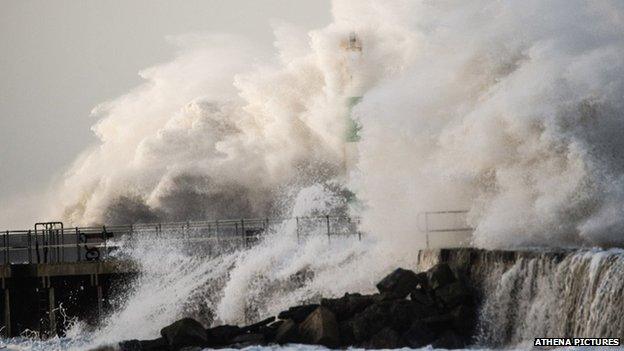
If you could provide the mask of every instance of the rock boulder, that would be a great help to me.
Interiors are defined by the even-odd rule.
[[[288,319],[281,324],[278,328],[275,337],[275,343],[281,344],[296,343],[300,341],[299,330],[297,323],[290,319]]]
[[[400,335],[394,330],[388,327],[381,330],[372,337],[369,342],[365,343],[365,349],[393,349],[402,348],[405,344],[402,339]]]
[[[411,290],[415,289],[421,281],[421,277],[412,271],[400,268],[398,268],[381,280],[376,286],[380,293],[392,294],[395,298],[403,298],[409,294]]]
[[[319,307],[306,318],[299,327],[299,335],[300,333],[302,343],[321,345],[332,348],[338,346],[340,342],[339,333],[339,328],[334,314],[328,309],[323,306]]]
[[[449,265],[445,263],[441,263],[434,266],[427,271],[427,276],[429,285],[431,289],[435,290],[443,286],[445,286],[456,281],[455,275]]]
[[[283,320],[290,319],[297,323],[301,323],[303,321],[315,310],[320,306],[317,304],[310,304],[308,305],[304,305],[296,306],[292,307],[285,311],[279,312],[278,318]]]
[[[208,342],[207,333],[204,327],[200,323],[193,319],[189,318],[184,318],[162,329],[161,332],[162,337],[166,340],[170,349],[177,350],[183,347],[190,346],[205,346]]]
[[[341,321],[349,319],[369,306],[378,300],[379,300],[379,296],[372,295],[350,294],[346,293],[342,298],[326,299],[321,299],[321,306],[325,307],[332,311],[335,315],[337,320]]]

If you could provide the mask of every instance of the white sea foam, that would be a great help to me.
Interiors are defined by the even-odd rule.
[[[308,186],[329,181],[345,182],[344,137],[349,97],[364,97],[354,112],[363,126],[358,165],[349,184],[366,206],[365,226],[373,234],[400,241],[413,236],[418,211],[468,208],[476,245],[491,247],[538,245],[622,244],[624,192],[624,160],[621,155],[624,102],[624,38],[624,5],[618,0],[585,1],[573,0],[502,2],[489,0],[432,2],[428,1],[335,0],[332,5],[333,23],[306,34],[289,26],[276,26],[276,58],[240,38],[218,35],[190,35],[172,39],[180,49],[177,59],[142,71],[146,83],[123,96],[97,107],[93,112],[102,119],[93,128],[101,142],[78,159],[60,186],[65,220],[75,223],[207,218],[276,214],[292,204],[288,195]],[[350,35],[354,32],[362,51],[347,48]]]

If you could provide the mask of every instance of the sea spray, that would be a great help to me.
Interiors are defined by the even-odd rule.
[[[109,344],[127,339],[143,339],[156,338],[161,328],[183,317],[192,317],[207,325],[251,323],[303,302],[318,302],[321,297],[339,296],[348,291],[368,291],[377,279],[392,268],[391,264],[373,261],[367,250],[375,245],[370,238],[359,239],[355,232],[346,236],[334,235],[328,238],[324,218],[320,227],[296,227],[296,217],[302,217],[344,211],[345,202],[328,187],[314,186],[302,190],[296,197],[291,219],[285,220],[263,235],[262,241],[251,247],[239,246],[237,250],[228,247],[219,253],[216,242],[210,251],[197,252],[198,245],[192,241],[180,240],[184,236],[176,232],[164,232],[158,235],[135,233],[127,242],[119,241],[120,249],[113,254],[120,258],[132,258],[141,273],[124,292],[114,298],[119,308],[108,315],[95,332],[81,323],[75,326],[71,334],[88,335],[89,345]]]
[[[488,0],[437,2],[423,1],[337,0],[332,3],[333,23],[305,34],[289,27],[276,26],[276,58],[239,37],[216,35],[186,35],[173,40],[180,49],[176,60],[142,71],[145,83],[126,95],[101,105],[93,111],[101,119],[93,128],[101,142],[78,159],[58,188],[63,206],[53,205],[68,223],[108,223],[262,216],[277,215],[290,191],[329,181],[345,182],[364,204],[364,224],[366,231],[397,243],[398,249],[406,244],[424,246],[424,239],[414,240],[417,213],[430,210],[469,209],[475,244],[482,247],[610,245],[622,243],[624,191],[624,160],[620,155],[622,145],[624,75],[623,4],[616,0],[592,2],[577,0],[502,2]],[[362,101],[352,111],[361,128],[356,169],[345,169],[349,103],[355,97]]]
[[[474,245],[491,248],[539,246],[622,245],[624,225],[622,221],[624,179],[621,130],[624,126],[624,65],[620,57],[624,54],[623,23],[624,3],[617,1],[536,1],[506,2],[483,0],[467,2],[398,2],[408,9],[394,15],[401,19],[396,26],[417,38],[416,51],[400,74],[384,80],[366,92],[354,112],[363,126],[359,151],[361,176],[352,188],[369,208],[363,216],[367,231],[399,242],[398,249],[417,224],[416,212],[457,209],[469,210],[470,225],[475,228]],[[380,16],[395,8],[372,1],[358,7],[372,12],[382,8]],[[401,46],[410,51],[413,46],[405,42]]]

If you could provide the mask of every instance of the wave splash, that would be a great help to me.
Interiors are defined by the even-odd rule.
[[[307,33],[283,25],[276,28],[277,55],[270,56],[242,39],[228,36],[184,36],[174,40],[180,49],[175,61],[142,71],[146,84],[93,110],[101,119],[93,129],[101,142],[75,162],[61,185],[63,216],[71,223],[105,222],[110,223],[283,214],[298,206],[297,194],[313,185],[353,191],[361,202],[364,229],[374,237],[364,243],[338,242],[330,249],[316,237],[299,246],[288,229],[255,248],[198,261],[182,254],[162,260],[145,253],[146,275],[129,296],[127,307],[116,312],[94,338],[101,342],[128,337],[151,337],[161,326],[195,309],[214,321],[236,323],[324,294],[333,295],[368,287],[392,266],[416,267],[424,239],[416,233],[418,211],[467,208],[476,247],[619,245],[624,243],[624,158],[621,132],[624,126],[624,38],[624,6],[621,2],[568,0],[509,2],[482,0],[468,2],[360,1],[337,0],[332,3],[333,24]],[[599,296],[612,296],[612,287],[590,280],[612,261],[576,258],[581,261],[557,269],[581,270],[597,290],[580,297],[590,304]],[[350,100],[362,97],[352,113],[361,126],[357,166],[346,167],[345,152]],[[532,274],[523,265],[546,271],[550,268],[529,261],[501,277],[501,287],[491,296],[502,296],[508,281],[518,282],[513,273]],[[493,344],[522,340],[533,332],[516,325],[512,336],[490,336]],[[163,264],[177,268],[180,278],[174,281],[148,269]],[[580,333],[598,330],[598,323],[578,317],[585,327],[564,326]],[[545,304],[557,304],[547,296],[564,296],[568,292],[542,287]],[[487,319],[497,321],[504,309],[486,307]],[[348,50],[351,33],[356,33],[362,50]],[[541,324],[553,333],[559,330],[548,319]],[[293,274],[305,271],[303,281],[292,283]],[[214,292],[199,293],[207,286],[215,286]],[[245,298],[253,301],[253,309],[243,303]],[[563,305],[560,313],[573,313]],[[561,273],[559,280],[575,275]]]
[[[218,35],[189,35],[171,39],[179,48],[176,60],[140,72],[146,82],[127,94],[97,107],[93,113],[101,119],[93,128],[101,143],[83,154],[66,175],[58,193],[69,194],[60,208],[68,223],[125,222],[266,216],[285,212],[300,189],[316,184],[334,183],[354,191],[365,206],[365,229],[376,235],[398,241],[413,237],[417,212],[430,210],[469,209],[475,244],[482,247],[622,245],[624,198],[623,116],[624,68],[621,58],[624,53],[624,5],[616,0],[590,2],[575,0],[504,2],[485,0],[461,2],[337,0],[332,3],[333,23],[307,33],[289,25],[276,25],[276,54],[268,53],[241,38]],[[360,122],[359,162],[353,166],[346,161],[349,101],[361,98],[352,115]]]

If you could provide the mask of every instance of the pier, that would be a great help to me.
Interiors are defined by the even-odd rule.
[[[292,225],[298,236],[313,235],[325,235],[330,242],[334,236],[351,235],[361,239],[357,219],[336,216],[248,219],[157,223],[110,226],[67,227],[61,222],[36,223],[32,230],[7,230],[0,233],[0,277],[1,285],[0,308],[1,332],[6,337],[18,336],[25,333],[43,338],[61,334],[72,318],[95,326],[108,311],[113,310],[109,297],[122,293],[140,271],[132,257],[127,257],[121,248],[133,245],[144,245],[155,240],[166,240],[175,243],[182,243],[199,254],[211,256],[224,252],[246,248],[258,243],[262,236],[279,230],[285,226]]]
[[[125,248],[140,245],[149,245],[157,240],[164,240],[173,245],[181,244],[190,253],[209,257],[254,246],[264,235],[286,231],[294,232],[299,240],[304,240],[308,235],[326,237],[329,244],[337,237],[346,236],[358,240],[362,239],[358,218],[325,215],[309,217],[240,219],[159,223],[108,226],[68,227],[60,222],[37,223],[31,230],[7,230],[0,233],[0,277],[1,283],[0,310],[1,330],[4,337],[17,336],[26,333],[44,338],[55,335],[61,335],[73,318],[96,326],[108,312],[114,310],[110,297],[121,296],[141,270]],[[425,234],[427,247],[430,243],[429,234],[439,236],[447,233],[471,232],[460,217],[465,211],[424,212],[418,216],[423,224],[414,229]]]

